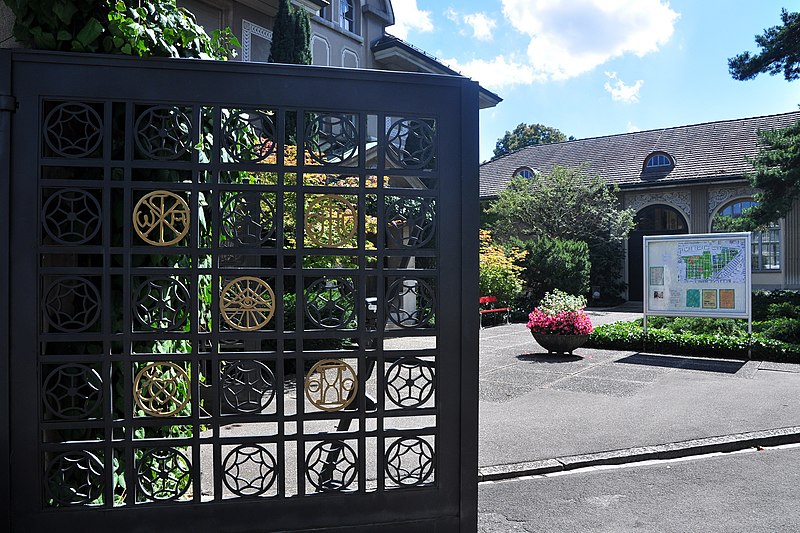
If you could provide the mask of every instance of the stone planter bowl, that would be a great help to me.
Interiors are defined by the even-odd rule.
[[[551,334],[541,334],[532,332],[533,337],[540,346],[545,349],[551,354],[568,354],[572,355],[573,350],[583,345],[589,338],[589,334],[577,335]]]

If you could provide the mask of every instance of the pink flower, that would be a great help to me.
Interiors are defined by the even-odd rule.
[[[573,312],[560,312],[552,315],[547,313],[536,307],[530,314],[527,326],[533,333],[548,334],[589,334],[593,332],[593,328],[590,317],[585,311],[581,310]]]

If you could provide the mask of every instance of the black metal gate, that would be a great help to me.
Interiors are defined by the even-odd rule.
[[[0,52],[0,154],[11,153],[0,165],[0,250],[11,262],[2,264],[0,400],[2,475],[0,490],[12,531],[185,531],[234,532],[299,530],[386,531],[468,531],[476,529],[477,403],[477,84],[461,78],[302,67],[90,56],[14,50]]]

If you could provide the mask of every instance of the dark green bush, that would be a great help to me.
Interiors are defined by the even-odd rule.
[[[794,304],[789,302],[782,302],[780,303],[769,304],[767,308],[767,318],[772,319],[787,318],[796,319],[800,318],[800,306]]]
[[[748,359],[748,339],[746,333],[730,335],[707,333],[675,332],[667,328],[662,329],[651,327],[650,318],[646,339],[643,331],[641,319],[633,322],[621,322],[598,326],[590,337],[586,346],[596,348],[645,351],[655,353],[725,358],[734,359]],[[753,333],[751,341],[751,355],[752,359],[800,363],[800,344],[794,344],[767,337],[764,333]]]
[[[768,321],[760,322],[754,324],[754,330],[763,335],[770,338],[789,343],[800,344],[800,319],[794,318],[775,318]]]
[[[787,303],[800,308],[800,291],[790,290],[774,290],[772,291],[754,291],[752,297],[752,315],[754,321],[759,321],[771,318],[769,309],[770,305]]]
[[[589,249],[586,242],[545,237],[529,241],[512,240],[514,245],[528,252],[524,259],[517,263],[522,267],[523,291],[522,296],[517,299],[515,306],[525,316],[537,305],[546,292],[558,289],[573,295],[588,295],[591,264],[589,258]]]

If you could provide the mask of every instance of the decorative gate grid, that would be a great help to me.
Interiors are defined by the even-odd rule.
[[[474,398],[461,357],[462,327],[474,321],[461,308],[461,128],[472,83],[430,78],[396,101],[385,99],[402,77],[362,73],[348,81],[342,73],[230,66],[148,64],[69,57],[75,64],[44,75],[54,56],[21,53],[13,79],[19,105],[15,118],[12,182],[14,205],[26,209],[10,242],[20,269],[12,272],[11,343],[12,395],[26,405],[26,413],[11,411],[15,425],[12,452],[22,460],[11,471],[12,488],[19,484],[19,516],[45,527],[73,516],[84,531],[88,524],[129,529],[133,512],[142,519],[186,520],[191,530],[263,530],[416,520],[422,530],[436,524],[469,528],[470,481],[476,442],[459,442],[470,425],[460,401]],[[240,509],[270,517],[266,524],[236,514]],[[113,87],[94,87],[85,80],[114,79]],[[189,98],[175,87],[197,87]],[[261,90],[234,90],[258,82]],[[160,88],[154,95],[138,79]]]

